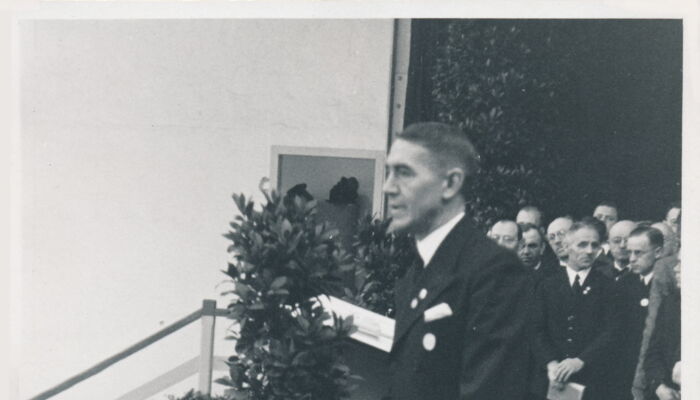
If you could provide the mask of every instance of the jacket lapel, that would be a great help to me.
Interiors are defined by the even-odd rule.
[[[472,246],[476,236],[476,231],[469,221],[466,215],[452,230],[445,238],[438,248],[423,274],[422,281],[414,283],[414,276],[407,273],[401,284],[401,295],[397,297],[397,310],[407,310],[403,312],[397,312],[397,316],[394,337],[394,347],[403,338],[413,325],[443,292],[455,284],[459,274],[457,262],[457,258],[463,249]],[[416,309],[411,309],[410,304],[422,287],[428,291],[425,299],[419,301]]]

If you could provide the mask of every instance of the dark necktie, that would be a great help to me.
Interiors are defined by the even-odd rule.
[[[425,268],[423,260],[418,251],[416,243],[414,239],[413,244],[413,263],[412,268],[414,269],[413,276],[413,284],[422,280],[423,274]]]
[[[613,268],[613,277],[617,280],[625,271],[624,267],[623,269],[621,269]]]
[[[578,274],[576,274],[574,282],[572,286],[574,293],[578,295],[582,293],[582,287],[581,289],[580,279]]]

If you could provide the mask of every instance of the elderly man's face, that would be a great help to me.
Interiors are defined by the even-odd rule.
[[[669,225],[674,232],[678,232],[678,228],[680,223],[680,217],[681,209],[679,208],[674,207],[669,210],[666,215],[664,222]]]
[[[600,205],[594,210],[593,217],[599,220],[605,224],[607,232],[609,232],[613,224],[618,221],[618,214],[617,209],[613,207],[606,206]]]
[[[558,218],[551,222],[547,230],[547,240],[550,246],[556,255],[561,260],[565,259],[568,255],[566,249],[566,244],[564,240],[565,236],[572,224],[571,220],[567,218]]]
[[[629,235],[636,226],[634,222],[626,220],[618,222],[611,227],[609,234],[609,238],[610,250],[615,261],[625,267],[629,262],[629,252],[627,246]]]
[[[662,247],[652,247],[652,246],[646,234],[631,236],[628,241],[628,246],[630,254],[630,266],[633,272],[642,275],[646,275],[651,272],[657,259],[660,258],[662,251]]]
[[[539,264],[545,248],[545,244],[543,239],[539,233],[534,229],[530,229],[522,233],[522,239],[518,253],[520,259],[525,266],[533,268]]]
[[[391,231],[404,231],[415,234],[419,238],[432,231],[443,204],[442,196],[445,179],[444,171],[438,167],[438,162],[435,158],[425,147],[399,138],[393,143],[386,162],[387,175],[383,190],[387,196],[389,216],[392,218],[390,226]]]
[[[516,217],[516,224],[524,224],[528,223],[537,226],[541,226],[541,216],[539,212],[535,210],[520,210]]]
[[[518,244],[518,239],[517,234],[518,228],[514,221],[498,221],[489,231],[487,235],[501,246],[511,250],[517,250]]]
[[[663,222],[651,224],[651,227],[659,230],[663,235],[664,240],[664,244],[661,257],[669,256],[677,253],[679,244],[676,233],[672,229],[670,226]]]
[[[591,267],[600,249],[600,242],[597,230],[592,228],[584,227],[576,231],[567,233],[566,237],[568,258],[567,262],[567,266],[577,271]]]

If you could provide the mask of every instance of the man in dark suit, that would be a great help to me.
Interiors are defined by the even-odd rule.
[[[565,266],[568,255],[564,240],[566,234],[573,223],[572,217],[568,216],[563,216],[554,219],[549,225],[546,232],[548,244],[554,253],[560,266]]]
[[[628,266],[629,262],[629,252],[627,248],[628,239],[630,234],[637,226],[635,222],[628,220],[617,221],[611,228],[609,235],[610,254],[611,254],[614,262],[601,266],[601,272],[608,277],[616,281],[631,271]]]
[[[476,172],[478,155],[464,133],[455,128],[440,123],[422,123],[409,126],[395,139],[387,158],[387,176],[383,189],[387,197],[392,230],[409,232],[414,236],[421,263],[409,269],[396,285],[396,320],[394,341],[390,355],[392,374],[389,397],[394,400],[523,399],[527,369],[526,322],[529,299],[530,276],[515,254],[500,247],[477,230],[464,214],[466,182]]]
[[[653,269],[656,262],[662,255],[664,245],[662,233],[655,228],[647,227],[639,227],[630,232],[627,247],[630,267],[632,272],[621,276],[618,281],[618,288],[623,304],[623,329],[625,339],[617,349],[620,353],[619,360],[620,365],[616,372],[619,375],[612,380],[611,385],[617,388],[620,400],[632,399],[632,385],[640,352],[642,337],[650,303],[650,289],[654,275]]]
[[[608,234],[613,225],[619,220],[618,207],[614,202],[608,201],[603,201],[595,207],[592,217],[604,224],[605,232],[601,237],[601,253],[609,257],[609,244],[607,241]]]
[[[680,260],[674,267],[675,279],[678,285],[673,291],[661,300],[655,328],[652,334],[644,364],[645,373],[648,383],[649,399],[654,395],[660,400],[681,400],[681,304],[680,281],[681,268]]]
[[[607,380],[613,360],[611,354],[619,339],[619,327],[620,309],[613,281],[606,277],[592,266],[600,247],[599,232],[590,222],[577,222],[571,226],[565,238],[568,256],[565,268],[545,279],[537,286],[533,319],[534,340],[533,346],[541,381],[540,394],[544,398],[548,384],[559,387],[571,381],[585,385],[584,400],[616,400],[607,389]]]
[[[519,225],[522,232],[522,237],[518,252],[518,256],[525,267],[531,268],[534,273],[535,284],[551,274],[556,272],[561,268],[556,261],[545,260],[543,256],[546,246],[545,240],[540,228],[532,224],[527,223]]]
[[[663,257],[657,260],[654,265],[652,282],[650,290],[648,311],[644,329],[642,336],[641,344],[632,391],[635,400],[657,400],[653,397],[648,397],[650,392],[647,388],[647,380],[645,376],[643,366],[645,362],[646,355],[650,340],[655,327],[657,313],[662,299],[671,294],[676,290],[677,284],[673,271],[675,266],[680,262],[678,258],[679,243],[678,232],[671,229],[664,222],[652,224],[651,226],[660,230],[664,237],[664,244]]]

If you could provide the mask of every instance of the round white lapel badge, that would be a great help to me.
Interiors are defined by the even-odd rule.
[[[418,304],[418,300],[415,298],[413,298],[410,304],[410,306],[413,310],[414,309],[416,308]]]
[[[640,305],[643,307],[647,307],[649,304],[649,300],[647,298],[643,298],[642,300],[641,298]]]
[[[423,338],[422,342],[424,349],[428,351],[432,351],[435,348],[436,344],[436,338],[434,334],[430,333],[426,333]]]
[[[427,291],[425,288],[422,288],[419,293],[418,296],[421,300],[425,299],[427,295],[428,292]]]

